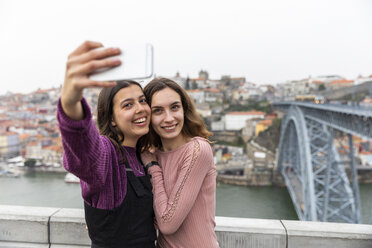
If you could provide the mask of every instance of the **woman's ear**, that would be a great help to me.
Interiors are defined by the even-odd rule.
[[[111,125],[114,127],[116,127],[116,122],[113,120],[111,120]]]

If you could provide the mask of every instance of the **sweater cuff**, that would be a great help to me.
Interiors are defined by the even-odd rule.
[[[92,118],[92,115],[91,110],[85,98],[82,98],[81,102],[84,114],[84,119],[82,120],[76,121],[69,118],[65,113],[62,106],[61,99],[59,99],[57,109],[57,117],[61,126],[66,126],[73,129],[79,129],[86,128],[89,124]]]
[[[162,174],[162,168],[159,166],[152,166],[148,168],[148,174],[152,175],[157,172],[161,172]]]

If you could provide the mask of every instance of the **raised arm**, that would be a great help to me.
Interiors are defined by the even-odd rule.
[[[62,89],[61,98],[58,104],[58,111],[57,115],[61,132],[64,151],[64,165],[66,169],[74,174],[93,187],[98,187],[104,183],[108,165],[113,157],[111,154],[114,150],[108,139],[99,135],[92,118],[90,109],[83,97],[83,89],[93,87],[111,87],[115,85],[115,82],[100,82],[89,80],[89,74],[98,69],[114,67],[121,63],[119,61],[108,58],[121,52],[117,49],[110,48],[101,50],[95,50],[95,48],[103,47],[101,43],[89,41],[86,41],[73,52],[69,55],[66,70],[65,80]]]
[[[183,165],[175,165],[175,168],[179,166],[181,167],[175,186],[168,196],[165,190],[163,174],[161,168],[157,166],[153,166],[149,168],[149,172],[152,176],[152,180],[154,197],[154,208],[157,221],[160,231],[164,234],[171,234],[177,231],[193,206],[201,188],[203,182],[208,172],[214,164],[213,161],[213,154],[210,145],[204,141],[194,140],[192,149],[186,154]]]

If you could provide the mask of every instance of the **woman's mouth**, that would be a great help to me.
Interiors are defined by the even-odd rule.
[[[138,125],[142,125],[146,123],[147,118],[146,117],[142,117],[140,118],[139,118],[133,121],[134,124]]]
[[[175,130],[175,129],[177,125],[178,124],[175,124],[173,125],[161,127],[166,131],[171,131]]]

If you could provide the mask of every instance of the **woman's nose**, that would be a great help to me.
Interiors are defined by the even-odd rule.
[[[136,113],[140,113],[143,112],[145,107],[140,103],[137,103],[136,106]]]
[[[165,111],[165,117],[164,121],[167,122],[172,122],[174,119],[173,115],[169,111]]]

